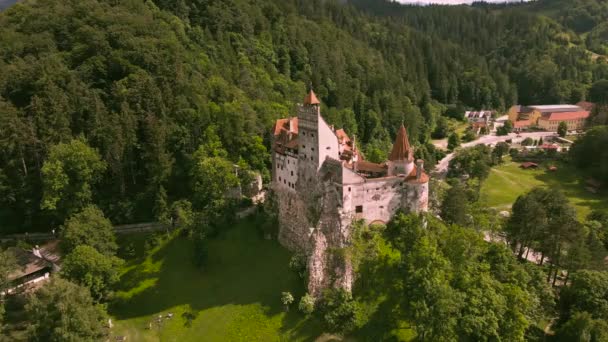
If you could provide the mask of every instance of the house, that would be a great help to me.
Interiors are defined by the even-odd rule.
[[[18,268],[9,274],[8,279],[10,283],[10,288],[5,292],[9,294],[19,290],[24,290],[48,279],[51,273],[60,270],[60,266],[61,258],[59,252],[59,241],[55,240],[46,244],[42,247],[35,246],[32,250],[27,250],[17,247],[12,247],[8,250],[13,253],[17,260]]]
[[[465,111],[465,117],[471,126],[474,130],[478,131],[483,128],[491,129],[492,123],[492,119],[495,112],[493,111],[482,110],[482,111]]]
[[[546,151],[551,150],[558,151],[560,150],[560,146],[558,144],[552,143],[545,143],[539,146],[539,147],[544,150]]]
[[[533,162],[525,162],[520,165],[520,168],[525,169],[532,169],[530,168],[536,169],[538,166],[538,164]]]

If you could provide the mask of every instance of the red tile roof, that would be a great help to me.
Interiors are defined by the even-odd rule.
[[[362,160],[357,162],[356,163],[356,168],[358,171],[369,172],[378,173],[382,173],[387,171],[387,166],[384,164],[378,164]]]
[[[289,118],[279,119],[275,122],[274,133],[275,136],[279,135],[283,130],[293,133],[298,133],[298,118],[296,117],[291,117],[293,118]],[[291,128],[290,126],[291,123]]]
[[[309,105],[319,105],[320,103],[320,102],[316,96],[316,95],[312,89],[311,89],[309,93],[307,95],[304,100],[304,104]]]
[[[403,124],[402,124],[398,132],[390,155],[388,159],[392,161],[405,160],[409,160],[410,154],[410,146],[408,138],[407,132]]]
[[[420,179],[417,179],[416,175],[417,173],[417,167],[414,167],[410,173],[406,178],[407,183],[425,183],[429,181],[429,177],[422,169],[422,174]]]
[[[540,148],[545,149],[559,149],[559,146],[556,144],[549,144],[545,143],[540,146]]]
[[[337,129],[335,133],[341,143],[346,143],[350,141],[350,139],[349,137],[343,129]]]
[[[538,167],[538,164],[533,162],[525,162],[521,164],[520,167],[525,169],[530,168],[534,168]]]
[[[553,112],[546,116],[541,118],[542,120],[555,121],[573,120],[580,119],[585,119],[589,117],[589,111],[576,111],[574,112]]]

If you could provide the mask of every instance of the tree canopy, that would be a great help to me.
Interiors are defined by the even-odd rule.
[[[95,305],[87,289],[69,282],[60,278],[54,278],[51,282],[37,291],[29,295],[26,311],[30,323],[28,329],[30,341],[48,341],[52,342],[69,341],[96,341],[104,339],[108,333],[106,326],[107,316],[100,305]]]

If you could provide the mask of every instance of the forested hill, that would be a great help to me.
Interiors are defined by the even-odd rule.
[[[234,164],[268,173],[268,137],[273,120],[293,113],[294,104],[301,100],[310,84],[322,100],[324,117],[331,123],[356,135],[368,154],[381,158],[400,122],[406,121],[412,141],[418,145],[418,154],[432,164],[435,155],[427,139],[449,106],[503,109],[515,103],[574,102],[584,98],[591,83],[608,77],[608,65],[601,59],[593,61],[584,48],[573,46],[568,39],[577,35],[550,18],[465,7],[404,8],[403,15],[386,17],[355,6],[327,0],[156,0],[26,0],[0,12],[0,220],[0,231],[50,229],[87,204],[96,203],[116,224],[165,217],[170,202],[188,198],[198,210],[215,206],[228,180],[220,176]],[[208,169],[209,164],[218,167],[215,174]]]

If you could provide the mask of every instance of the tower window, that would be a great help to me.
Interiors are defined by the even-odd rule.
[[[356,213],[362,213],[363,211],[363,206],[361,205],[357,206],[355,208]]]
[[[311,137],[315,138],[314,137],[314,133],[311,133]]]
[[[351,187],[348,187],[348,191],[351,192]]]
[[[316,150],[313,148],[310,149],[314,152]]]
[[[293,171],[291,171],[291,176],[293,176]]]

